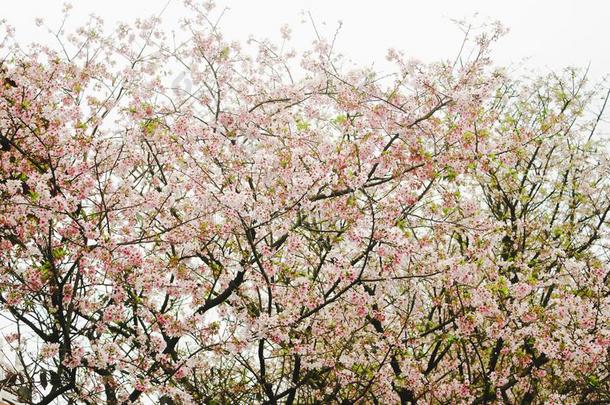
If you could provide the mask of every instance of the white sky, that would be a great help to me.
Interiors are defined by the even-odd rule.
[[[354,0],[216,0],[218,10],[229,6],[220,26],[228,38],[246,40],[249,35],[279,39],[279,27],[286,22],[293,27],[294,45],[306,47],[314,37],[311,23],[301,24],[301,11],[310,11],[318,25],[319,30],[331,35],[336,28],[338,20],[342,20],[343,26],[337,45],[338,50],[359,64],[383,66],[387,49],[391,47],[405,51],[410,56],[427,61],[455,57],[463,36],[450,19],[470,18],[478,12],[477,21],[499,20],[511,30],[496,46],[495,59],[501,65],[519,65],[542,72],[559,69],[568,65],[585,66],[591,62],[591,79],[597,80],[610,71],[610,2],[603,0],[422,0],[376,0],[372,1]],[[35,17],[43,17],[49,25],[55,27],[60,19],[63,0],[26,0],[16,1],[0,0],[0,16],[8,20],[16,27],[18,37],[26,41],[48,37],[43,29],[37,28],[33,23]],[[71,23],[83,23],[90,12],[99,15],[110,25],[118,20],[127,21],[157,13],[165,6],[168,0],[131,1],[127,0],[74,0]],[[171,0],[164,17],[167,27],[175,26],[181,0]]]

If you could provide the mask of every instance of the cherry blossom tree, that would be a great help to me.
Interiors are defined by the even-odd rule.
[[[429,65],[409,59],[396,50],[387,53],[395,69],[390,75],[351,66],[334,50],[334,41],[318,37],[307,52],[291,51],[289,28],[282,29],[283,42],[230,43],[221,36],[212,7],[187,5],[179,36],[169,36],[154,17],[108,30],[96,16],[75,32],[53,31],[58,46],[19,46],[7,24],[0,70],[0,311],[6,323],[2,387],[27,403],[117,404],[140,403],[181,404],[263,403],[267,404],[386,403],[604,403],[610,400],[610,271],[607,247],[610,204],[608,146],[599,129],[604,107],[590,114],[604,92],[586,83],[586,73],[573,69],[539,78],[514,78],[492,64],[490,46],[505,32],[499,25],[467,34],[463,51],[455,58]]]

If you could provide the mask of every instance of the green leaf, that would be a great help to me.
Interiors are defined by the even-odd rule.
[[[222,60],[227,60],[229,56],[230,48],[227,46],[222,49],[219,55],[221,61]]]
[[[31,199],[33,202],[37,202],[39,200],[40,196],[38,193],[32,190],[30,190],[28,194]]]
[[[586,377],[587,383],[587,384],[594,388],[600,387],[599,386],[600,384],[600,380],[598,376],[594,375],[590,375]]]
[[[449,344],[449,345],[459,341],[459,338],[457,336],[450,334],[447,339],[447,344]]]
[[[309,129],[309,123],[305,122],[307,121],[298,120],[296,121],[297,129],[300,131],[304,131]]]
[[[457,176],[457,171],[456,173],[455,169],[450,166],[446,166],[444,169],[445,175],[444,174],[444,179],[451,181],[455,180]]]
[[[347,120],[347,119],[346,115],[340,114],[342,115],[338,115],[333,121],[337,124],[342,124],[346,122]]]
[[[53,258],[57,259],[61,259],[62,258],[66,255],[66,251],[64,247],[59,247],[52,250],[52,254]]]

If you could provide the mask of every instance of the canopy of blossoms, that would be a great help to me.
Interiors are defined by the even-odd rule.
[[[498,26],[466,39],[466,53],[431,65],[408,59],[396,50],[387,54],[396,69],[387,77],[369,69],[350,68],[324,38],[302,53],[289,51],[289,31],[284,29],[284,45],[261,41],[245,44],[227,42],[209,16],[214,10],[186,5],[180,41],[160,28],[157,17],[108,29],[96,17],[73,33],[58,33],[58,46],[19,46],[6,25],[0,65],[0,305],[9,357],[2,359],[2,387],[26,403],[123,404],[134,403],[191,404],[518,403],[600,403],[610,400],[610,271],[607,244],[610,203],[608,146],[597,130],[601,115],[591,114],[593,102],[605,94],[585,83],[585,74],[573,69],[543,77],[517,80],[492,64],[490,46],[504,31]],[[180,70],[191,85],[182,88],[171,81]]]

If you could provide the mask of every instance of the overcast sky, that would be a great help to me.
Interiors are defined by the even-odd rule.
[[[427,61],[454,57],[461,43],[462,35],[451,19],[470,19],[478,12],[476,21],[499,20],[511,30],[496,46],[495,59],[501,65],[523,66],[540,71],[556,70],[568,65],[585,66],[591,62],[591,78],[596,80],[610,72],[610,3],[603,0],[514,0],[510,1],[488,0],[393,0],[353,1],[341,0],[217,0],[217,9],[228,8],[222,19],[221,26],[227,37],[233,39],[246,39],[249,35],[279,39],[279,27],[286,22],[294,28],[293,36],[296,46],[307,46],[313,38],[312,24],[301,24],[303,10],[311,12],[320,29],[329,34],[335,31],[339,19],[343,24],[337,45],[340,51],[357,63],[383,65],[387,49],[391,47],[403,50],[410,56]],[[156,14],[167,4],[169,0],[148,0],[144,1],[114,0],[97,1],[84,0],[73,3],[71,23],[82,23],[89,13],[99,14],[109,25],[119,20],[130,21],[138,17]],[[34,18],[43,16],[50,26],[56,26],[61,16],[62,0],[23,0],[10,2],[12,7],[3,7],[2,17],[6,18],[16,27],[18,36],[25,41],[44,37],[44,31],[33,24]],[[166,27],[175,26],[181,0],[170,0],[164,16]]]

